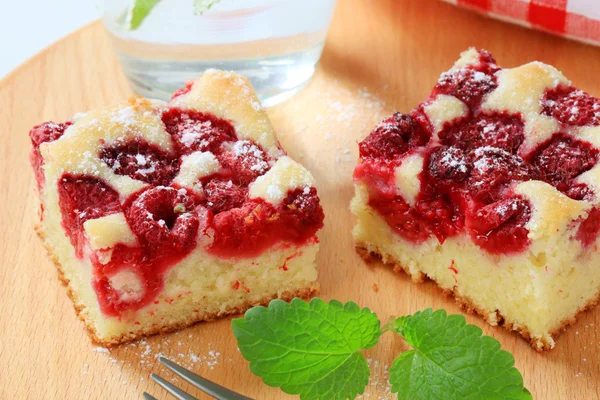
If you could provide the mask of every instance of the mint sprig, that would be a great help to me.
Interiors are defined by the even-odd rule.
[[[309,303],[299,299],[293,299],[289,304],[280,300],[273,300],[268,307],[255,307],[246,312],[245,319],[236,319],[232,321],[233,332],[237,339],[240,352],[250,363],[251,371],[262,379],[269,386],[279,387],[285,392],[291,394],[299,394],[302,399],[319,399],[344,400],[363,393],[368,381],[370,371],[364,355],[359,351],[375,346],[381,333],[379,319],[367,308],[361,309],[354,303],[350,302],[343,304],[335,300],[328,303],[316,298]]]
[[[147,17],[150,12],[161,0],[133,0],[127,14],[127,25],[130,30],[134,30],[138,29],[142,22]]]
[[[531,394],[523,387],[523,379],[520,373],[514,366],[514,357],[509,353],[500,349],[500,343],[494,338],[482,335],[482,330],[476,326],[468,324],[462,315],[447,315],[445,311],[428,309],[410,316],[406,316],[396,319],[391,325],[390,330],[395,331],[414,349],[401,354],[392,364],[390,370],[390,381],[392,385],[392,392],[398,393],[398,399],[448,400],[457,399],[506,399],[523,400],[532,398]]]
[[[132,0],[125,16],[125,21],[127,24],[127,29],[132,30],[137,30],[151,11],[161,0]],[[193,0],[194,14],[200,15],[207,11],[221,0]]]
[[[523,386],[522,376],[514,366],[514,357],[500,348],[500,343],[492,337],[484,336],[478,327],[468,324],[462,315],[447,315],[444,310],[433,311],[429,309],[392,320],[381,329],[377,316],[367,308],[362,309],[352,301],[344,304],[334,300],[328,302],[315,298],[308,303],[300,299],[294,299],[289,304],[279,300],[272,301],[268,307],[255,307],[247,311],[244,319],[233,319],[232,326],[241,353],[250,363],[250,370],[268,385],[281,388],[286,393],[300,395],[301,400],[338,400],[353,399],[364,392],[370,373],[367,363],[361,351],[372,347],[377,343],[382,332],[391,331],[401,336],[413,349],[401,354],[392,364],[390,371],[390,382],[399,399],[452,399],[529,400],[533,397]]]
[[[202,14],[206,11],[207,11],[214,5],[220,2],[220,0],[194,0],[194,10],[196,14]]]

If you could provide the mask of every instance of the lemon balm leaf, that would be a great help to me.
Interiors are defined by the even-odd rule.
[[[352,301],[344,304],[334,300],[328,302],[315,298],[308,303],[300,299],[294,299],[289,303],[279,300],[273,300],[268,307],[255,307],[247,311],[244,319],[234,319],[231,324],[241,353],[250,363],[250,370],[268,385],[281,388],[286,393],[299,395],[302,400],[337,400],[354,399],[358,394],[362,394],[368,382],[370,371],[365,358],[361,351],[372,347],[377,343],[381,334],[380,323],[376,315],[367,308],[362,309]]]
[[[148,15],[153,8],[161,1],[159,0],[133,0],[127,14],[127,25],[130,30],[134,30],[138,29],[141,24]]]
[[[494,338],[482,335],[481,329],[466,322],[462,315],[447,315],[445,311],[428,309],[410,316],[400,317],[394,321],[389,329],[399,334],[414,349],[403,353],[392,363],[389,373],[393,393],[398,393],[398,399],[449,400],[455,399],[518,400],[529,400],[533,397],[523,386],[523,379],[520,373],[514,366],[514,357],[509,353],[500,349],[500,343]]]

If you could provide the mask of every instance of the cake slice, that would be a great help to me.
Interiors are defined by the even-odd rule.
[[[375,254],[398,270],[404,270],[417,282],[429,277],[445,291],[451,292],[458,302],[482,315],[492,325],[501,325],[519,332],[539,351],[554,348],[556,336],[583,310],[596,303],[600,293],[600,251],[598,247],[598,233],[600,229],[600,167],[597,162],[600,145],[600,100],[574,87],[557,69],[536,61],[513,69],[501,69],[488,52],[468,49],[448,72],[442,74],[429,97],[408,114],[397,113],[380,123],[360,145],[360,160],[354,172],[355,196],[350,207],[358,219],[353,234],[358,248],[364,254]]]
[[[108,346],[156,333],[182,328],[193,323],[244,311],[253,305],[264,304],[275,298],[309,297],[318,289],[315,258],[318,248],[317,231],[322,227],[324,216],[311,174],[282,150],[267,116],[247,79],[232,73],[210,70],[197,80],[175,93],[169,103],[139,99],[77,115],[65,123],[48,122],[35,127],[30,132],[33,148],[31,158],[41,202],[41,220],[38,231],[59,269],[78,314],[97,343]]]

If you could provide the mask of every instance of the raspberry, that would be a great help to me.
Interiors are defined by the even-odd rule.
[[[491,147],[481,147],[470,153],[473,160],[473,167],[471,175],[468,180],[467,185],[471,192],[471,195],[477,200],[488,204],[498,200],[503,189],[514,181],[524,181],[536,178],[538,172],[528,164],[523,161],[521,157],[513,155],[502,149]]]
[[[204,192],[206,196],[206,207],[216,214],[235,208],[241,207],[244,203],[246,201],[248,189],[247,188],[234,183],[229,177],[214,176],[207,179],[208,180],[203,180]]]
[[[595,125],[600,125],[600,99],[594,97],[583,91],[570,87],[561,86],[546,93],[542,102],[542,113],[555,118],[559,121],[564,124],[576,126]]]
[[[299,243],[312,237],[319,229],[323,227],[324,213],[318,199],[316,188],[304,189],[296,189],[288,193],[281,206],[281,228],[286,232],[282,235],[286,240]]]
[[[308,190],[298,189],[288,192],[287,196],[277,208],[261,199],[251,200],[238,207],[215,215],[213,222],[214,240],[210,248],[211,253],[225,257],[247,257],[259,255],[266,249],[279,242],[289,242],[300,244],[312,238],[323,225],[324,215],[314,188]]]
[[[594,206],[590,211],[586,218],[582,221],[578,229],[575,237],[581,242],[584,247],[587,247],[595,243],[597,238],[600,231],[600,208]]]
[[[483,113],[472,119],[466,120],[462,119],[453,124],[447,124],[439,134],[440,141],[444,144],[459,147],[466,150],[484,146],[490,146],[500,148],[509,152],[515,154],[524,140],[524,124],[519,116],[514,116],[502,113],[486,114]]]
[[[65,130],[73,123],[69,121],[62,123],[57,123],[49,121],[41,124],[34,127],[30,130],[29,134],[32,144],[34,148],[38,148],[42,143],[55,141],[63,135]]]
[[[257,199],[244,203],[241,207],[232,209],[215,215],[213,221],[214,239],[209,252],[222,257],[242,256],[256,256],[275,242],[279,235],[274,223],[278,217],[277,212],[273,206],[261,200]]]
[[[427,223],[428,229],[433,235],[435,235],[440,243],[444,242],[446,238],[457,234],[462,227],[463,223],[460,215],[449,200],[443,197],[436,196],[430,199],[420,200],[415,205],[418,218]]]
[[[171,98],[171,100],[175,99],[175,98],[186,94],[190,92],[193,86],[194,82],[195,81],[190,80],[186,81],[185,86],[181,88],[176,90],[173,94]]]
[[[171,187],[160,186],[150,188],[132,196],[127,202],[125,215],[132,230],[145,245],[162,249],[170,249],[178,251],[188,251],[195,245],[199,224],[199,199],[196,195],[189,193],[184,189],[178,189]]]
[[[218,157],[219,161],[223,168],[227,170],[235,183],[242,185],[247,185],[254,181],[258,176],[262,175],[270,169],[267,154],[257,145],[253,142],[248,140],[240,140],[231,145],[231,149],[222,153]]]
[[[364,160],[356,166],[353,177],[355,181],[363,181],[376,198],[394,199],[396,195],[395,179],[394,170],[394,165],[376,160],[370,159],[368,160]]]
[[[128,143],[118,145],[114,147],[101,149],[100,157],[116,174],[129,176],[134,179],[139,180],[154,185],[169,185],[178,172],[179,168],[179,162],[176,156],[171,156],[156,146],[152,145],[140,140],[136,140]]]
[[[531,209],[528,202],[518,197],[511,197],[488,205],[481,208],[472,214],[466,216],[465,221],[465,225],[470,232],[474,242],[482,248],[492,254],[504,254],[517,253],[525,249],[529,245],[528,231],[525,225],[529,221],[531,214]]]
[[[590,202],[594,200],[594,194],[589,187],[585,184],[579,183],[581,184],[575,184],[569,187],[564,193],[569,197],[575,200],[582,200]]]
[[[590,169],[596,164],[598,156],[598,151],[594,149],[587,143],[559,134],[554,136],[545,144],[538,149],[532,160],[532,164],[539,169],[541,179],[551,184],[561,191],[566,192],[570,189],[572,180],[582,173]]]
[[[442,146],[434,149],[430,154],[428,164],[426,171],[429,182],[433,184],[437,189],[446,192],[459,186],[468,178],[471,166],[464,152],[460,148],[454,147]]]
[[[480,49],[482,50],[478,50],[479,56],[479,65],[473,68],[477,70],[485,73],[491,75],[501,69],[496,63],[496,61],[490,52],[486,50]]]
[[[39,150],[39,146],[43,143],[47,142],[51,142],[61,137],[68,126],[72,125],[71,120],[63,123],[48,122],[35,126],[30,130],[29,135],[33,146],[33,150],[30,154],[30,163],[32,166],[37,184],[38,189],[40,191],[45,182],[45,177],[42,168],[44,161],[42,156]]]
[[[379,123],[372,133],[359,144],[360,154],[361,158],[375,158],[387,160],[391,160],[405,153],[412,148],[424,145],[428,142],[430,135],[414,118],[406,114],[395,113],[394,115]]]
[[[388,224],[404,239],[419,243],[424,241],[433,235],[435,235],[440,243],[444,242],[446,238],[457,233],[462,226],[459,215],[455,211],[449,201],[438,197],[430,199],[419,200],[416,205],[412,208],[402,197],[398,196],[394,200],[380,199],[382,200],[372,199],[369,201],[369,205],[379,211],[381,215],[385,218]]]
[[[162,113],[162,120],[165,125],[166,131],[173,137],[176,147],[180,154],[187,154],[197,151],[209,151],[215,153],[219,153],[222,142],[237,140],[234,128],[230,123],[213,115],[190,110],[183,110],[176,108],[171,108]]]
[[[122,211],[118,192],[108,185],[96,178],[85,176],[77,176],[66,174],[59,179],[58,184],[59,203],[62,219],[62,225],[76,250],[78,256],[81,257],[82,253],[84,238],[83,229],[83,224],[86,220],[99,218],[103,216]]]
[[[432,92],[431,97],[434,98],[440,94],[451,95],[458,98],[465,103],[472,109],[477,108],[481,103],[483,96],[495,89],[497,85],[495,77],[486,74],[486,73],[469,68],[462,68],[449,71],[441,75]]]

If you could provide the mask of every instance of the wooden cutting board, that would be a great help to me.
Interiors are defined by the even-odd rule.
[[[33,125],[46,120],[66,120],[75,113],[124,99],[132,94],[112,52],[109,40],[99,23],[94,23],[54,44],[0,81],[0,234],[0,361],[0,399],[139,399],[143,390],[164,399],[168,396],[147,377],[152,371],[170,377],[157,363],[156,356],[164,353],[208,378],[257,399],[287,398],[278,389],[269,388],[250,373],[248,365],[237,350],[229,320],[200,324],[175,334],[153,337],[135,345],[118,347],[107,352],[92,345],[33,229],[38,206],[27,158],[30,147],[27,132]],[[428,94],[439,74],[449,68],[460,52],[470,46],[489,48],[501,65],[511,67],[536,59],[556,66],[580,88],[600,96],[600,49],[488,19],[437,1],[341,0],[338,5],[322,60],[314,79],[297,96],[269,111],[284,148],[314,173],[327,217],[318,262],[320,268],[321,296],[326,299],[353,300],[376,311],[383,320],[431,307],[459,313],[452,299],[446,298],[430,283],[417,285],[379,265],[367,266],[354,252],[350,233],[352,220],[348,207],[352,195],[351,174],[357,155],[357,144],[381,118],[395,110],[408,111]],[[582,314],[577,323],[561,336],[552,352],[538,355],[519,336],[485,324],[478,316],[467,316],[468,321],[482,327],[485,333],[499,339],[505,349],[513,353],[526,385],[537,399],[600,399],[600,308]],[[378,346],[368,352],[373,376],[364,399],[393,398],[386,383],[387,369],[394,358],[406,348],[401,340],[387,333]],[[183,384],[195,396],[207,398]]]

